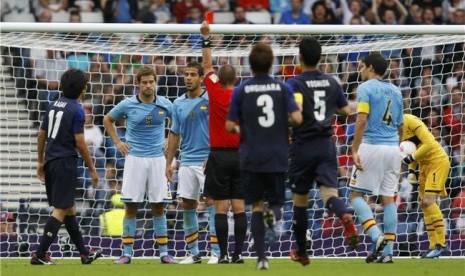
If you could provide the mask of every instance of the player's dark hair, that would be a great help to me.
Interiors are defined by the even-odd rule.
[[[75,99],[79,98],[83,90],[86,90],[87,80],[86,74],[82,71],[78,69],[68,69],[62,76],[60,82],[60,88],[63,92],[63,96],[68,98]]]
[[[186,68],[193,68],[197,69],[199,76],[204,76],[204,69],[201,64],[196,61],[193,61],[189,62],[186,66]]]
[[[388,62],[387,61],[380,53],[376,52],[370,54],[362,59],[362,62],[368,67],[372,66],[372,67],[374,71],[377,75],[382,76],[384,75],[388,66]]]
[[[318,63],[321,57],[322,48],[321,45],[317,39],[313,37],[307,36],[309,37],[305,37],[300,41],[299,46],[299,52],[303,60],[301,60],[305,65],[310,66],[316,66]]]
[[[219,70],[218,71],[218,77],[222,85],[234,85],[236,82],[236,72],[233,66],[232,66],[228,64],[221,66]]]
[[[136,77],[138,83],[140,83],[142,76],[148,76],[153,75],[155,80],[157,79],[156,73],[153,67],[149,66],[142,66],[138,71]]]
[[[270,69],[272,65],[274,56],[273,57],[273,52],[269,44],[261,43],[256,43],[253,47],[249,56],[249,62],[253,73],[258,75],[269,74]]]

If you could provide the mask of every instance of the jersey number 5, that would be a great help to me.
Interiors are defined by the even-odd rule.
[[[270,95],[266,94],[262,94],[264,95],[260,95],[257,99],[257,105],[258,107],[262,107],[262,111],[264,115],[265,116],[259,116],[258,118],[258,122],[262,127],[266,128],[270,127],[274,124],[275,120],[275,116],[273,108],[274,104],[273,99]]]
[[[383,121],[389,126],[392,120],[392,115],[390,111],[390,109],[392,101],[390,100],[388,100],[387,105],[384,112],[383,117]]]
[[[325,119],[326,109],[326,101],[325,103],[326,91],[324,90],[315,90],[314,93],[314,115],[316,120],[318,121],[322,121]]]
[[[63,114],[63,111],[58,111],[55,117],[55,110],[50,110],[49,114],[48,115],[48,128],[47,137],[55,139],[58,132]]]

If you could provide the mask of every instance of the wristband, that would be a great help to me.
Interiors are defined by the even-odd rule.
[[[202,48],[210,48],[211,46],[211,42],[210,38],[212,37],[209,36],[207,37],[202,37]]]

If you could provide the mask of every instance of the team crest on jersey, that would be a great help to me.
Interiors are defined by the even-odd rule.
[[[161,110],[159,111],[158,112],[159,115],[164,115],[165,113],[165,111]]]
[[[203,110],[204,111],[208,109],[208,107],[204,105],[202,105],[201,107],[200,105],[200,110]]]
[[[217,83],[219,80],[218,76],[215,74],[211,74],[209,78],[210,78],[210,79],[213,83]]]
[[[153,119],[152,115],[147,115],[146,118],[146,126],[151,126],[153,121]]]

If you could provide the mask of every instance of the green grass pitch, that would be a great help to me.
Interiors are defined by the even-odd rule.
[[[103,275],[116,276],[136,276],[153,275],[158,276],[162,275],[177,276],[218,276],[281,275],[285,276],[316,275],[321,276],[326,275],[345,276],[349,275],[360,276],[366,275],[373,276],[387,275],[391,276],[444,275],[465,275],[465,259],[450,259],[446,258],[436,259],[395,259],[395,264],[366,264],[363,259],[328,258],[324,259],[312,259],[311,265],[304,267],[287,259],[270,259],[270,271],[257,271],[255,267],[256,259],[246,259],[246,263],[242,265],[235,264],[223,265],[207,265],[206,263],[190,265],[161,265],[158,259],[133,259],[133,263],[129,265],[113,265],[111,259],[102,259],[95,261],[92,265],[82,266],[79,259],[55,259],[57,265],[49,266],[33,266],[29,264],[29,259],[9,259],[1,258],[1,276],[74,276],[99,276]]]

